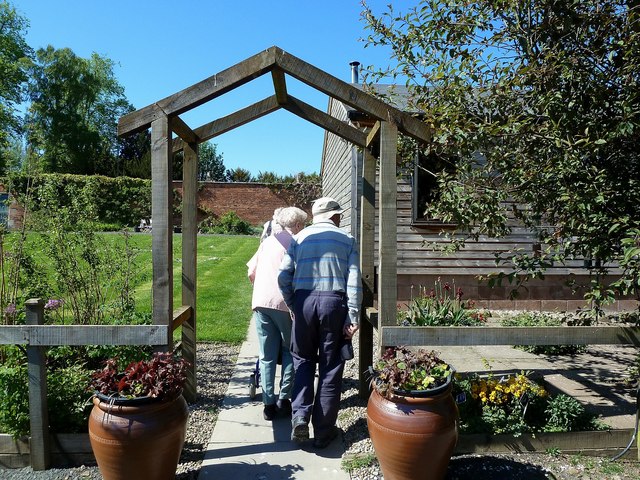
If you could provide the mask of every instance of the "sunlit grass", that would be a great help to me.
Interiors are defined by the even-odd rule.
[[[252,286],[248,280],[246,264],[258,247],[259,241],[258,237],[223,235],[199,235],[197,241],[197,341],[216,341],[239,343],[245,339],[251,315],[251,298]],[[136,310],[143,312],[152,312],[152,275],[151,234],[136,234],[131,236],[131,243],[137,252],[135,282]],[[182,236],[176,233],[173,238],[174,309],[181,305],[181,262]]]

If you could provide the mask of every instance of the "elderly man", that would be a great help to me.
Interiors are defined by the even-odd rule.
[[[324,197],[315,201],[312,206],[313,224],[299,232],[293,239],[282,261],[278,282],[285,301],[294,316],[291,351],[295,370],[292,400],[292,440],[300,443],[309,439],[309,421],[314,426],[314,447],[325,448],[339,433],[336,423],[338,412],[344,366],[341,350],[342,345],[358,330],[359,314],[362,294],[358,252],[355,239],[338,227],[344,210],[333,198]],[[319,377],[317,391],[314,395],[314,380],[317,363]]]

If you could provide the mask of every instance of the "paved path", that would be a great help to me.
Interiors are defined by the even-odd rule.
[[[341,457],[345,451],[340,437],[324,450],[315,450],[310,442],[301,448],[290,440],[291,427],[289,418],[279,418],[271,423],[263,419],[262,413],[261,390],[258,389],[256,398],[252,401],[249,395],[249,379],[255,368],[255,364],[258,357],[258,343],[253,320],[249,327],[248,337],[241,347],[235,371],[229,385],[228,392],[218,418],[202,464],[199,480],[225,479],[234,480],[283,480],[287,479],[306,480],[349,480],[349,474],[341,469]]]

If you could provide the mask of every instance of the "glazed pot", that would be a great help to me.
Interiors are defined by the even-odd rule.
[[[452,385],[450,376],[447,383],[433,390],[409,392],[395,391],[391,398],[382,397],[374,387],[368,402],[367,411],[367,422],[371,440],[385,480],[441,480],[445,477],[448,464],[458,437],[457,426],[458,410],[451,393]]]
[[[159,400],[147,397],[128,399],[111,399],[107,396],[96,394],[93,399],[94,405],[89,418],[89,433],[90,441],[100,472],[105,480],[143,479],[170,480],[174,479],[185,438],[188,415],[187,403],[181,395],[169,400]]]

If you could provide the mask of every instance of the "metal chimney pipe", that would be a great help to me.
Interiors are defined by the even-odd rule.
[[[351,81],[354,85],[359,83],[359,70],[358,68],[360,64],[361,63],[357,61],[353,61],[349,64],[351,67]]]

